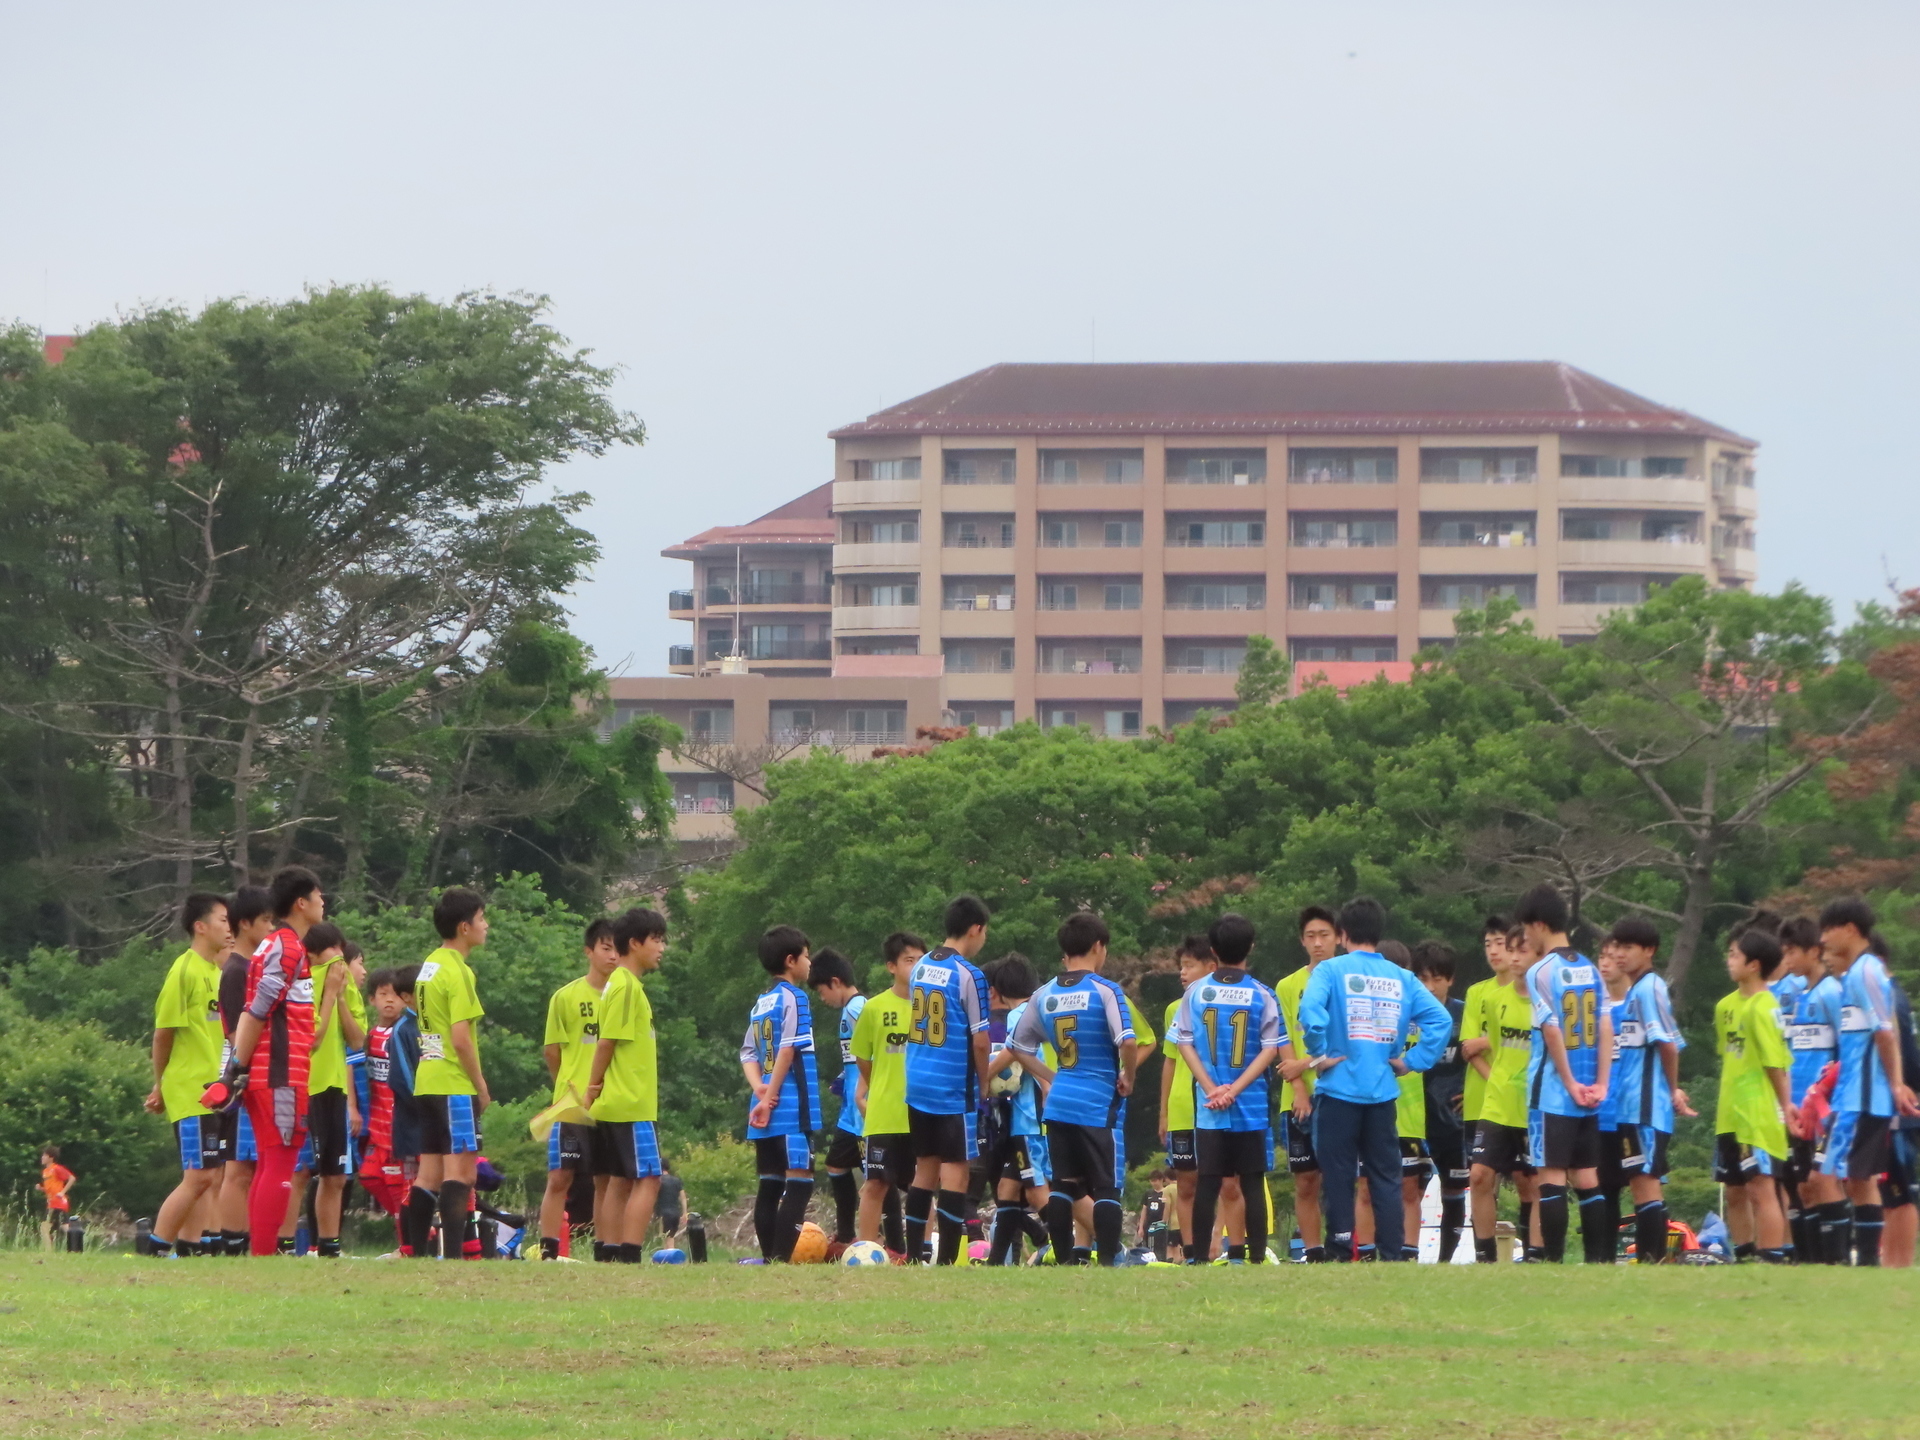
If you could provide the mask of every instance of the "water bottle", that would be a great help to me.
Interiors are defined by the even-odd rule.
[[[689,1212],[686,1218],[686,1230],[687,1246],[691,1263],[704,1263],[708,1260],[707,1245],[707,1235],[703,1220],[698,1212]]]
[[[65,1228],[66,1248],[68,1253],[78,1254],[84,1252],[85,1244],[85,1224],[77,1215],[70,1219]]]
[[[1164,1222],[1157,1222],[1149,1226],[1148,1235],[1150,1249],[1155,1258],[1161,1261],[1167,1261],[1169,1242],[1168,1228]]]
[[[1305,1247],[1303,1238],[1296,1230],[1290,1237],[1288,1245],[1289,1260],[1298,1263],[1304,1263],[1305,1257]]]
[[[155,1253],[155,1242],[151,1232],[152,1220],[148,1216],[135,1220],[135,1233],[133,1239],[133,1247],[135,1255],[145,1257]]]

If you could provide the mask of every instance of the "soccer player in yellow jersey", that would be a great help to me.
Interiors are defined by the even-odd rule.
[[[1777,999],[1767,985],[1781,967],[1782,949],[1774,935],[1753,928],[1731,941],[1725,960],[1736,989],[1715,1005],[1716,1046],[1723,1060],[1716,1116],[1715,1179],[1726,1187],[1730,1234],[1739,1239],[1733,1223],[1739,1217],[1752,1241],[1736,1245],[1736,1258],[1749,1258],[1757,1250],[1760,1259],[1772,1263],[1789,1263],[1793,1256],[1776,1178],[1784,1169],[1788,1146],[1785,1118],[1793,1109],[1788,1082],[1790,1055],[1783,1032]]]
[[[1316,1073],[1304,1054],[1297,1055],[1281,1087],[1282,1124],[1289,1171],[1294,1179],[1296,1227],[1303,1238],[1305,1261],[1318,1262],[1326,1260],[1322,1239],[1321,1197],[1322,1179],[1312,1143],[1312,1107]],[[1274,987],[1288,1037],[1299,1036],[1299,1008],[1312,969],[1340,952],[1334,915],[1323,906],[1308,906],[1298,916],[1298,934],[1308,963],[1281,979]]]
[[[200,1099],[205,1088],[222,1075],[224,1037],[218,1003],[221,964],[231,940],[225,899],[198,893],[187,896],[181,911],[181,927],[191,936],[191,946],[172,963],[156,1002],[152,1050],[155,1084],[145,1103],[147,1111],[164,1114],[174,1127],[182,1169],[182,1180],[163,1203],[153,1223],[154,1256],[193,1255],[197,1236],[188,1221],[203,1199],[217,1191],[225,1161],[222,1126]]]
[[[1532,1045],[1532,1006],[1522,987],[1532,957],[1523,931],[1512,927],[1497,950],[1489,936],[1488,959],[1495,964],[1497,985],[1482,999],[1484,1033],[1462,1046],[1471,1067],[1483,1075],[1484,1085],[1471,1156],[1470,1197],[1477,1261],[1490,1264],[1497,1259],[1496,1224],[1497,1186],[1502,1175],[1511,1178],[1521,1198],[1521,1244],[1532,1252],[1532,1212],[1539,1193],[1532,1166],[1527,1161],[1527,1077]]]
[[[346,957],[347,941],[336,925],[322,921],[305,938],[315,1002],[313,1040],[310,1054],[308,1136],[299,1167],[316,1183],[313,1199],[314,1251],[320,1258],[340,1258],[340,1235],[346,1184],[357,1168],[352,1135],[360,1127],[346,1055],[349,1050],[365,1046],[364,1007]],[[294,1203],[298,1204],[302,1175],[295,1174]]]
[[[544,1058],[552,1083],[552,1102],[560,1105],[570,1094],[584,1107],[600,1033],[598,1006],[618,959],[613,921],[601,917],[587,925],[583,939],[586,973],[555,990],[549,1001],[544,1037]],[[559,1260],[567,1217],[566,1203],[578,1173],[594,1174],[592,1123],[556,1122],[549,1134],[547,1180],[540,1207],[541,1260]],[[601,1214],[605,1177],[596,1175],[595,1213]],[[602,1241],[596,1241],[595,1259],[603,1258]]]
[[[634,907],[613,922],[618,960],[599,1005],[599,1039],[593,1057],[586,1097],[595,1123],[596,1168],[608,1177],[596,1210],[596,1230],[619,1263],[638,1263],[659,1192],[662,1164],[656,1129],[658,1114],[658,1066],[653,1014],[642,978],[658,969],[666,946],[666,919],[658,911]]]
[[[885,1221],[885,1248],[905,1261],[906,1257],[900,1193],[912,1184],[915,1169],[905,1092],[905,1060],[911,1017],[910,975],[927,948],[919,936],[897,931],[882,942],[883,963],[892,981],[890,989],[869,999],[856,1024],[851,1046],[859,1075],[854,1098],[862,1114],[864,1137],[864,1177],[856,1229],[859,1239],[880,1242]]]
[[[440,1212],[443,1259],[463,1258],[472,1191],[480,1145],[479,1118],[491,1100],[480,1063],[476,1026],[484,1014],[468,959],[487,939],[488,923],[481,895],[459,886],[445,891],[434,907],[433,922],[443,944],[422,962],[416,982],[416,1007],[420,1029],[420,1061],[413,1085],[420,1130],[418,1177],[408,1202],[415,1256],[424,1256],[434,1210]]]

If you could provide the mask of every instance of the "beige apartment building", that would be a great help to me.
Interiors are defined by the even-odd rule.
[[[1560,363],[997,365],[836,430],[834,480],[749,525],[713,529],[663,553],[693,562],[694,585],[668,602],[694,631],[669,657],[674,679],[617,681],[622,708],[657,708],[765,676],[764,713],[729,715],[742,730],[856,746],[909,739],[923,714],[990,729],[1029,719],[1122,737],[1229,706],[1248,635],[1265,634],[1284,644],[1299,673],[1345,683],[1383,673],[1399,679],[1422,647],[1450,643],[1456,611],[1512,595],[1539,631],[1577,644],[1609,611],[1684,573],[1739,588],[1755,582],[1754,441]]]

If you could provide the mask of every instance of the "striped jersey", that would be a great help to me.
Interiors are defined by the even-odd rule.
[[[856,1099],[858,1069],[853,1050],[853,1036],[859,1019],[867,1003],[867,996],[855,994],[841,1009],[838,1028],[841,1065],[840,1075],[835,1083],[841,1100],[836,1126],[838,1130],[857,1136],[862,1135],[862,1119]]]
[[[263,1032],[251,1055],[248,1085],[260,1090],[291,1089],[297,1093],[296,1113],[305,1114],[314,1026],[314,995],[306,951],[301,940],[290,927],[281,926],[266,937],[254,953],[249,964],[245,1010],[263,1024]]]
[[[1534,1029],[1529,1078],[1529,1109],[1547,1113],[1577,1116],[1597,1113],[1597,1108],[1578,1105],[1568,1092],[1546,1046],[1544,1030],[1550,1026],[1560,1029],[1571,1074],[1578,1084],[1594,1085],[1599,1075],[1600,1015],[1607,998],[1597,967],[1585,956],[1565,947],[1554,950],[1527,971],[1526,990],[1531,1006]]]
[[[1888,1077],[1875,1044],[1875,1035],[1882,1030],[1897,1031],[1890,978],[1881,959],[1869,951],[1860,955],[1842,977],[1839,1028],[1839,1076],[1833,1092],[1834,1111],[1851,1111],[1879,1116],[1893,1116],[1895,1109]]]
[[[1828,974],[1797,993],[1790,1008],[1784,1002],[1790,1051],[1789,1094],[1794,1103],[1799,1104],[1828,1063],[1838,1058],[1842,999],[1842,987],[1839,979]]]
[[[910,974],[911,1015],[906,1063],[906,1098],[909,1108],[927,1114],[968,1114],[975,1108],[978,1084],[972,1061],[972,1035],[988,1029],[988,985],[982,972],[958,952],[943,944],[920,958]]]
[[[1037,1057],[1048,1044],[1056,1052],[1055,1076],[1044,1100],[1043,1117],[1046,1121],[1107,1128],[1117,1125],[1122,1106],[1117,1087],[1121,1071],[1119,1045],[1136,1038],[1127,997],[1117,984],[1091,971],[1070,971],[1043,984],[1031,998],[1009,1040],[1010,1047]]]
[[[1673,1096],[1659,1047],[1663,1043],[1685,1044],[1672,1010],[1670,995],[1664,978],[1650,971],[1635,980],[1615,1015],[1615,1063],[1610,1076],[1608,1102],[1619,1126],[1648,1127],[1671,1135],[1674,1127]]]
[[[1168,1036],[1176,1044],[1191,1044],[1216,1085],[1231,1084],[1265,1050],[1288,1043],[1289,1037],[1276,992],[1240,969],[1223,968],[1194,982],[1182,994]],[[1192,1103],[1195,1129],[1250,1132],[1265,1131],[1270,1123],[1270,1067],[1244,1089],[1228,1109],[1209,1109],[1197,1092]]]
[[[748,1126],[747,1138],[755,1140],[818,1130],[822,1123],[810,1006],[805,993],[783,978],[756,999],[740,1052],[742,1062],[757,1062],[763,1077],[770,1077],[781,1049],[795,1050],[767,1126]],[[749,1097],[749,1110],[756,1103]]]

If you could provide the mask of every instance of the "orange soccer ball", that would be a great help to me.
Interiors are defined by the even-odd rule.
[[[829,1242],[826,1234],[818,1225],[807,1221],[802,1226],[794,1245],[791,1257],[791,1262],[811,1264],[823,1263],[826,1257]]]

